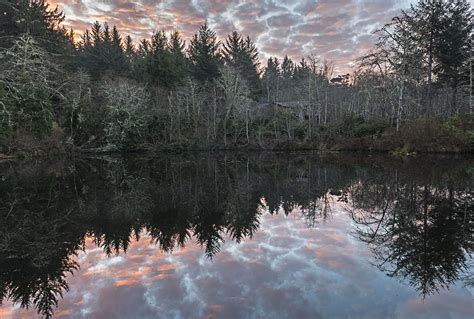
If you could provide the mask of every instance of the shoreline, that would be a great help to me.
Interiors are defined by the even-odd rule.
[[[101,150],[101,148],[71,150],[71,152],[63,153],[51,153],[40,155],[35,155],[29,154],[25,156],[21,154],[8,154],[0,153],[0,162],[14,161],[25,159],[40,159],[55,158],[64,156],[66,157],[94,155],[136,155],[140,154],[151,155],[168,155],[187,153],[218,153],[253,152],[284,153],[290,153],[311,152],[325,154],[336,153],[378,155],[386,155],[394,157],[410,157],[422,154],[433,155],[474,155],[474,149],[443,150],[415,151],[386,150],[365,148],[343,148],[325,149],[313,147],[296,145],[296,146],[273,148],[259,148],[254,146],[222,147],[166,147],[144,148],[117,150]]]

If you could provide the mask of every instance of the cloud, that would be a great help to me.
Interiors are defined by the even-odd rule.
[[[335,61],[337,71],[344,72],[349,71],[354,60],[368,50],[375,40],[369,35],[377,28],[387,22],[412,0],[302,0],[298,1],[280,0],[167,0],[154,1],[150,0],[127,1],[119,0],[95,1],[91,0],[56,0],[48,2],[53,6],[59,5],[66,15],[67,19],[64,25],[75,29],[79,36],[93,21],[107,22],[111,25],[116,25],[124,34],[129,34],[136,39],[148,37],[156,30],[174,31],[179,29],[188,40],[205,20],[214,28],[221,39],[234,30],[250,36],[255,40],[261,52],[261,59],[264,60],[271,56],[283,57],[287,54],[296,60],[309,55],[318,55],[323,59]]]

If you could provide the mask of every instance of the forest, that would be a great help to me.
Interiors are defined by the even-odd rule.
[[[317,56],[310,56],[294,62],[288,55],[283,58],[271,57],[265,62],[260,61],[259,51],[253,39],[236,31],[219,40],[214,30],[204,21],[191,39],[184,39],[179,32],[156,31],[148,39],[136,39],[121,33],[117,27],[97,22],[79,36],[62,26],[66,16],[57,8],[52,8],[45,0],[0,0],[0,148],[0,154],[30,157],[75,152],[171,151],[182,150],[246,149],[287,150],[307,149],[322,150],[367,150],[408,154],[412,152],[472,152],[474,148],[474,124],[472,90],[472,8],[467,0],[419,0],[375,32],[376,41],[373,49],[357,60],[352,74],[335,74],[335,65]]]

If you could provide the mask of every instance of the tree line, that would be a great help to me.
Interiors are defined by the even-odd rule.
[[[404,123],[427,117],[447,118],[472,113],[472,9],[466,0],[420,0],[377,31],[378,40],[373,50],[358,60],[354,74],[334,75],[334,63],[311,56],[295,62],[290,58],[270,57],[265,66],[261,65],[258,48],[252,39],[235,31],[219,42],[214,30],[205,22],[190,40],[186,41],[178,31],[168,33],[158,30],[149,38],[134,42],[131,36],[124,36],[116,26],[96,22],[77,39],[74,31],[63,28],[64,14],[58,9],[51,9],[44,0],[10,0],[0,2],[0,68],[4,70],[0,76],[0,138],[7,141],[26,134],[38,138],[55,132],[71,145],[84,148],[100,147],[123,149],[161,145],[225,145],[243,145],[274,146],[282,142],[313,141],[330,134],[374,135],[392,127],[398,131]],[[343,131],[349,124],[358,128],[350,133]]]

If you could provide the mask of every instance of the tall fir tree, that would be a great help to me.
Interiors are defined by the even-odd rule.
[[[209,28],[208,24],[206,23],[200,26],[199,32],[195,34],[190,43],[188,53],[191,64],[191,70],[192,74],[197,80],[202,82],[215,80],[219,75],[219,68],[221,64],[219,52],[220,43],[217,41],[216,32]]]
[[[129,65],[135,61],[137,53],[136,49],[134,45],[132,37],[129,35],[125,38],[124,47],[124,52],[126,57],[127,57]]]
[[[189,71],[189,64],[185,54],[185,42],[182,38],[180,33],[177,31],[171,32],[170,38],[168,44],[168,49],[171,55],[172,62],[174,69],[176,84],[182,83],[188,75]]]
[[[442,17],[441,29],[435,52],[435,55],[439,62],[437,66],[434,68],[434,72],[438,78],[439,83],[450,87],[452,91],[451,103],[452,109],[452,113],[457,113],[458,109],[458,104],[457,100],[458,88],[469,83],[470,72],[469,72],[472,47],[472,33],[473,29],[472,20],[472,12],[469,3],[465,0],[453,0],[446,4],[446,13]]]
[[[270,57],[267,62],[267,65],[263,77],[263,81],[265,86],[267,98],[268,103],[274,103],[278,102],[278,96],[280,85],[280,64],[278,58],[274,57]]]
[[[51,8],[47,2],[43,0],[5,0],[0,2],[0,48],[10,48],[22,34],[30,34],[40,46],[48,52],[56,54],[63,61],[57,61],[67,63],[67,59],[69,59],[72,52],[73,46],[69,39],[68,31],[61,25],[65,18],[63,12],[57,8]]]
[[[228,35],[222,47],[222,57],[225,64],[233,68],[239,72],[240,76],[244,79],[250,90],[253,98],[256,100],[261,93],[261,86],[259,66],[260,66],[258,55],[259,54],[257,49],[250,37],[244,38],[237,32],[235,31]]]

